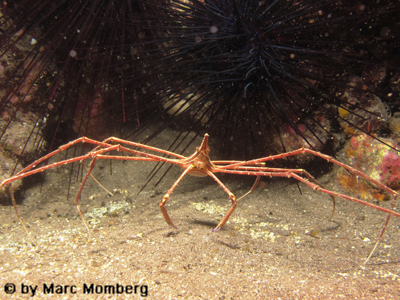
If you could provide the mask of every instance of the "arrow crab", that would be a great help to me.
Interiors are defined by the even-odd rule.
[[[347,165],[329,156],[313,150],[305,148],[270,156],[246,161],[225,160],[211,160],[209,156],[208,140],[209,135],[205,134],[201,144],[192,155],[187,157],[165,150],[138,143],[120,139],[115,137],[108,138],[101,142],[84,137],[79,138],[64,145],[34,162],[13,176],[3,181],[0,187],[9,186],[12,202],[18,217],[23,224],[17,208],[12,186],[13,182],[22,178],[54,168],[76,162],[90,161],[87,172],[82,181],[74,202],[79,214],[88,230],[88,226],[80,209],[79,202],[82,191],[95,166],[97,160],[101,159],[131,161],[153,161],[177,165],[184,169],[182,173],[165,195],[159,205],[165,220],[171,227],[176,228],[165,208],[165,204],[169,200],[170,196],[181,180],[187,175],[212,177],[228,195],[231,201],[231,206],[213,231],[219,230],[228,220],[237,206],[237,201],[252,192],[257,186],[261,177],[278,177],[293,178],[307,185],[313,189],[327,194],[331,197],[335,208],[335,196],[373,208],[388,214],[380,234],[366,261],[371,257],[384,233],[392,215],[400,217],[400,213],[394,210],[398,193],[382,184],[358,170]],[[329,190],[322,185],[309,173],[302,169],[273,168],[264,166],[266,162],[303,154],[314,155],[339,166],[356,176],[361,177],[393,197],[390,209],[385,208],[354,197]],[[239,199],[217,178],[216,173],[224,173],[256,176],[255,182],[250,190]],[[94,149],[83,155],[40,166],[43,162],[77,144],[93,144]],[[119,151],[118,155],[112,155],[110,151]]]

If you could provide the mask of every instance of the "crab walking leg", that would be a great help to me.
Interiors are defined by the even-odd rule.
[[[167,212],[165,208],[165,204],[169,199],[170,196],[179,183],[183,178],[186,175],[193,169],[193,166],[191,165],[184,170],[184,171],[164,196],[162,201],[160,203],[160,205],[159,205],[165,220],[170,226],[176,229],[178,229],[173,223]]]
[[[15,175],[14,176],[21,174],[26,174],[30,169],[34,168],[40,163],[47,160],[53,156],[59,153],[64,151],[73,146],[80,143],[85,144],[91,144],[93,145],[105,147],[106,148],[114,146],[103,142],[99,142],[95,140],[90,139],[86,137],[82,137],[61,146],[57,149],[37,160],[33,163],[29,165]],[[67,163],[79,160],[79,159],[80,158],[76,157],[75,158],[66,160],[64,161],[66,165]],[[83,155],[82,157],[86,156],[87,155]],[[50,164],[53,165],[55,164]]]
[[[180,159],[184,159],[187,158],[179,154],[162,149],[134,142],[128,141],[114,137],[111,137],[106,139],[101,143],[105,143],[107,144],[111,142],[114,142],[122,145],[122,144],[131,146],[141,148],[152,151],[157,152],[171,156],[173,156]],[[135,150],[134,150],[132,151],[137,151]]]
[[[0,183],[0,188],[6,185],[11,185],[12,182],[37,173],[43,172],[49,169],[79,161],[83,161],[90,158],[96,157],[97,160],[101,158],[106,159],[130,160],[143,161],[161,161],[176,164],[178,164],[178,161],[139,151],[126,148],[119,144],[113,145],[97,141],[82,137],[65,145],[61,146],[56,150],[52,152],[31,164],[13,176]],[[86,143],[99,146],[96,149],[91,151],[84,155],[56,162],[34,169],[38,164],[65,150],[79,143]],[[115,150],[141,156],[142,157],[132,157],[120,156],[102,155],[100,154],[112,151]],[[150,147],[136,143],[128,143],[136,146],[155,151],[158,150],[157,148]],[[17,215],[22,224],[24,223],[20,216],[14,200],[13,201],[13,205]],[[170,154],[160,149],[159,149],[160,153]],[[78,211],[83,219],[79,206],[77,206]],[[13,200],[14,195],[11,188],[11,196]],[[88,227],[84,219],[86,228]],[[106,147],[104,148],[98,148],[100,147]],[[180,155],[174,155],[178,157]],[[83,189],[82,184],[81,187]]]
[[[295,173],[287,172],[289,173],[279,172],[254,172],[236,171],[224,170],[223,173],[244,174],[251,175],[260,176],[281,177],[294,178],[306,184],[315,190],[320,191],[334,197],[334,196],[355,202],[374,208],[383,212],[388,213],[387,217],[381,232],[372,250],[364,263],[365,265],[373,254],[379,243],[381,239],[384,234],[390,219],[391,215],[396,215],[394,216],[400,217],[400,213],[393,211],[394,206],[395,206],[398,194],[394,191],[394,196],[391,205],[390,210],[365,201],[356,198],[331,191],[319,185],[309,181],[309,179],[304,178]]]
[[[257,186],[261,178],[261,176],[257,176],[257,177],[252,187],[248,192],[243,195],[238,199],[236,200],[238,201],[240,200],[249,194],[256,189]]]
[[[24,173],[20,172],[13,176],[5,180],[0,184],[0,188],[6,185],[10,185],[10,192],[13,205],[17,215],[20,220],[22,224],[24,223],[18,211],[15,200],[14,194],[12,190],[12,183],[16,180],[38,173],[43,172],[46,170],[78,161],[83,161],[91,157],[95,157],[102,153],[113,150],[118,150],[121,145],[110,145],[108,148],[102,149],[95,152],[91,152],[85,155],[50,164],[39,168],[24,172]],[[28,170],[33,168],[36,164],[32,164],[29,166],[23,170]],[[79,212],[79,207],[78,210]]]
[[[69,164],[78,161],[85,160],[89,158],[94,157],[102,153],[107,152],[114,150],[119,150],[121,146],[119,145],[109,145],[108,148],[101,149],[97,151],[93,152],[89,152],[88,154],[68,159],[50,164],[36,169],[30,170],[28,169],[31,169],[36,166],[33,164],[25,168],[26,172],[22,172],[22,171],[11,177],[5,180],[0,184],[0,188],[17,180],[37,173],[43,172],[47,170],[52,168]]]
[[[368,264],[367,263],[372,256],[380,241],[384,234],[391,217],[392,214],[396,216],[400,217],[400,214],[393,211],[393,209],[396,203],[397,198],[397,194],[395,195],[390,207],[391,210],[386,209],[359,199],[344,195],[324,189],[315,189],[321,191],[327,194],[334,195],[351,201],[356,202],[375,208],[384,212],[388,213],[388,215],[385,222],[380,234],[372,250],[364,263],[364,264]]]
[[[356,198],[340,194],[336,196],[355,202],[357,202],[393,215],[400,217],[400,213],[394,212],[393,209],[397,200],[398,193],[374,179],[366,175],[360,171],[337,160],[327,155],[305,148],[300,149],[289,152],[271,156],[229,165],[223,166],[218,166],[218,172],[225,172],[230,169],[246,169],[246,166],[273,160],[306,153],[309,153],[322,158],[331,163],[333,163],[344,168],[353,174],[363,178],[392,195],[393,198],[390,210],[384,208],[367,202]],[[294,170],[284,169],[275,169],[271,168],[271,172],[291,172],[298,173]],[[326,189],[321,189],[319,190],[330,195],[335,196],[334,192],[329,191],[328,194]],[[236,174],[258,175],[256,174],[246,173],[241,171],[232,172]],[[311,175],[307,175],[305,171],[301,169],[301,174],[310,178]],[[265,175],[268,176],[285,177],[277,174],[275,175]],[[258,169],[263,171],[270,168],[258,168]],[[248,169],[255,169],[258,167],[248,167]]]
[[[12,201],[12,203],[18,218],[20,221],[27,235],[29,236],[28,230],[27,229],[24,223],[25,223],[22,219],[17,208],[15,197],[12,187],[12,183],[9,183],[9,189]]]
[[[231,207],[220,222],[215,229],[212,230],[212,232],[220,230],[222,226],[226,223],[235,209],[237,205],[237,201],[235,196],[211,171],[207,170],[207,174],[213,178],[224,190],[229,196],[230,200],[231,198],[232,205]]]
[[[127,141],[113,137],[111,137],[101,142],[86,137],[82,137],[61,146],[57,149],[37,160],[33,163],[29,165],[12,177],[19,175],[28,174],[22,177],[28,176],[34,173],[28,173],[28,171],[35,167],[40,163],[45,161],[57,154],[64,151],[73,146],[80,143],[85,144],[94,145],[97,147],[88,153],[97,152],[100,148],[98,147],[104,147],[104,149],[109,149],[114,150],[117,145],[109,144],[109,142],[119,142],[120,144],[124,144],[153,151],[162,153],[167,155],[174,156],[180,159],[186,158],[184,156],[168,151],[164,150],[138,143]],[[89,155],[82,155],[82,156],[71,159],[64,160],[62,163],[56,163],[52,164],[48,167],[46,169],[76,161],[88,156]],[[134,154],[141,155],[148,155],[148,157],[155,156],[153,157],[158,157],[157,155],[153,155],[139,151],[134,150],[130,149],[120,146],[121,150]],[[15,179],[22,178],[19,177]]]
[[[228,220],[235,209],[237,205],[237,201],[234,195],[211,171],[207,170],[207,173],[209,176],[214,178],[230,197],[232,202],[232,206],[231,207],[223,218],[217,226],[213,231],[219,230]],[[326,190],[323,186],[310,175],[307,173],[310,177],[306,179],[294,173],[289,172],[287,173],[281,173],[286,175],[284,176],[280,175],[283,177],[292,177],[298,180],[303,182],[311,187],[316,190]],[[257,177],[255,182],[250,190],[245,194],[241,198],[240,196],[239,201],[241,199],[253,191],[259,183],[261,176],[265,176],[265,172],[254,172],[254,174],[251,174],[251,172],[241,171],[233,171],[229,172],[229,170],[225,170],[222,172],[229,173],[235,173],[237,174],[241,172],[248,174],[246,175],[256,175]],[[333,202],[333,212],[335,211],[335,200],[334,196],[328,193],[331,197]],[[275,172],[271,174],[276,174]],[[294,170],[297,171],[299,170]],[[333,218],[333,213],[332,215]]]
[[[324,185],[317,180],[309,173],[305,170],[301,169],[289,169],[273,168],[259,167],[233,166],[234,172],[245,172],[243,173],[233,173],[235,174],[239,174],[254,175],[256,171],[259,174],[267,172],[275,172],[273,173],[279,172],[288,174],[291,173],[300,174],[308,178],[308,181],[310,181],[324,189],[325,189]],[[257,177],[252,187],[248,192],[238,199],[238,201],[246,196],[255,190],[262,176],[267,176],[265,175],[256,175]],[[331,220],[335,214],[336,204],[335,196],[329,195],[332,199],[333,206]],[[229,169],[223,169],[219,171],[217,171],[222,173],[233,172]]]
[[[274,160],[303,154],[308,153],[318,157],[320,157],[329,162],[333,163],[346,169],[351,173],[360,176],[381,188],[386,191],[390,194],[394,196],[394,201],[396,201],[398,193],[389,188],[376,180],[366,175],[360,171],[337,160],[332,157],[318,152],[307,148],[301,148],[296,150],[280,154],[252,160],[242,162],[224,166],[218,166],[218,171],[221,172],[226,169],[234,169],[237,167],[241,167],[249,165],[252,165],[265,162]],[[272,167],[270,171],[273,171]],[[280,170],[279,168],[275,170]]]
[[[92,152],[93,159],[89,165],[89,168],[81,184],[74,202],[79,213],[88,231],[89,231],[89,228],[80,209],[78,202],[79,202],[81,195],[82,192],[85,185],[95,166],[97,158],[98,159],[117,159],[121,160],[127,157],[115,156],[96,154],[99,153],[103,153],[105,149],[100,149],[102,150],[97,150],[96,152]],[[138,157],[134,158],[131,158],[131,160],[142,161],[154,161],[154,159],[153,158],[145,157]],[[110,147],[106,150],[116,150],[120,150],[121,146],[119,144]],[[84,161],[85,160],[80,161],[83,163]]]
[[[391,204],[391,210],[368,202],[363,200],[328,190],[314,183],[307,179],[302,177],[297,174],[290,172],[251,172],[243,171],[223,170],[219,170],[219,172],[224,173],[237,174],[258,176],[275,177],[279,177],[294,178],[306,184],[315,190],[320,191],[331,196],[336,197],[342,198],[350,201],[359,203],[381,211],[395,216],[400,217],[400,213],[392,210],[397,200],[397,193],[393,191],[394,195],[393,200]]]
[[[251,193],[259,183],[261,176],[294,178],[316,190],[327,194],[331,197],[335,207],[335,196],[362,204],[389,214],[378,239],[366,262],[367,262],[374,252],[386,229],[391,215],[400,217],[400,213],[395,210],[398,193],[352,167],[342,163],[327,155],[305,148],[281,154],[245,161],[224,160],[218,161],[212,161],[208,155],[210,150],[207,145],[209,135],[205,134],[201,144],[192,155],[186,157],[172,152],[138,143],[127,141],[112,137],[100,142],[83,137],[61,146],[56,150],[37,160],[13,176],[0,183],[0,188],[9,185],[13,205],[20,221],[24,225],[17,209],[11,183],[25,177],[74,162],[84,163],[86,160],[90,161],[89,167],[75,199],[75,205],[87,229],[89,229],[78,204],[84,187],[93,170],[98,159],[146,161],[162,162],[180,166],[184,171],[161,201],[160,208],[166,221],[170,226],[175,227],[165,208],[165,204],[179,183],[187,174],[195,176],[210,176],[219,184],[230,197],[232,204],[228,211],[213,231],[219,230],[228,220],[234,211],[238,201],[230,190],[213,174],[218,173],[229,173],[239,175],[248,175],[257,177],[250,191],[243,195],[239,200]],[[306,171],[302,169],[290,169],[265,167],[265,162],[302,154],[308,153],[321,158],[344,168],[354,175],[360,176],[375,186],[380,188],[393,196],[390,209],[385,208],[356,198],[328,190]],[[93,145],[94,149],[83,155],[47,164],[47,160],[56,155],[79,143]],[[105,154],[113,149],[128,155],[117,155]],[[42,163],[46,163],[45,167],[37,167]],[[157,152],[154,154],[148,153],[148,151]],[[166,155],[171,157],[167,159]],[[163,154],[164,156],[156,155]]]
[[[78,202],[79,202],[81,195],[82,192],[87,180],[91,174],[91,173],[93,170],[96,162],[97,156],[94,156],[90,164],[89,165],[89,169],[82,182],[79,189],[76,197],[74,203],[80,215],[89,234],[90,234],[89,228],[80,209]]]
[[[391,215],[389,213],[388,215],[385,222],[381,232],[372,250],[364,263],[364,264],[368,264],[367,263],[372,256],[380,241],[384,234],[388,224],[390,220]]]
[[[339,197],[352,201],[360,203],[375,208],[384,212],[388,213],[388,215],[385,222],[381,232],[372,250],[364,263],[364,264],[368,264],[367,263],[372,256],[380,241],[384,234],[391,217],[392,214],[396,216],[400,217],[400,214],[396,213],[392,211],[396,203],[397,198],[397,194],[395,195],[390,208],[392,210],[388,210],[361,200],[359,199],[337,193],[324,189],[317,189],[325,193],[338,196]]]

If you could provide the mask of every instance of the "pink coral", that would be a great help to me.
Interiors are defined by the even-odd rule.
[[[383,157],[381,167],[382,173],[380,174],[380,178],[382,182],[389,182],[391,188],[398,189],[400,188],[400,156],[392,152],[389,152]]]

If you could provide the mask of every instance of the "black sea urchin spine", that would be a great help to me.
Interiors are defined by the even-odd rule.
[[[135,73],[135,68],[131,63],[139,56],[140,48],[141,32],[132,22],[145,11],[143,4],[132,1],[99,0],[95,1],[54,1],[44,0],[40,1],[22,0],[14,2],[7,6],[6,14],[2,18],[3,33],[0,39],[1,55],[4,64],[9,64],[8,55],[17,55],[21,57],[13,66],[14,71],[5,73],[3,83],[8,86],[1,96],[1,111],[7,111],[8,121],[14,119],[21,108],[35,112],[39,122],[43,117],[46,121],[45,133],[51,140],[55,131],[60,139],[60,143],[65,143],[65,138],[72,139],[80,135],[86,135],[102,138],[112,134],[116,123],[127,119],[133,100],[135,86],[125,84]],[[44,81],[34,102],[26,101],[27,91],[26,85],[38,86]],[[23,48],[26,36],[35,41],[27,51]],[[7,125],[2,128],[2,137],[9,126]],[[29,82],[24,82],[29,75]],[[129,75],[124,74],[129,70]]]
[[[345,126],[377,134],[385,124],[381,102],[388,102],[392,109],[398,108],[398,93],[394,92],[389,99],[377,98],[385,90],[376,82],[392,82],[398,68],[392,61],[398,57],[397,20],[400,4],[392,1],[367,4],[356,1],[239,1],[185,0],[117,1],[107,0],[77,1],[21,0],[8,7],[11,23],[3,16],[4,34],[0,40],[4,58],[18,44],[13,34],[22,28],[26,34],[33,34],[38,27],[37,45],[31,50],[34,64],[51,69],[54,79],[48,81],[44,103],[39,103],[40,115],[47,115],[47,127],[50,133],[54,128],[72,138],[78,135],[110,135],[112,127],[125,121],[137,126],[136,133],[148,124],[165,120],[164,124],[151,137],[167,126],[177,124],[184,130],[208,131],[225,151],[226,158],[252,158],[303,146],[320,149],[330,143],[337,143],[339,134]],[[2,109],[15,113],[25,102],[20,99],[17,107],[10,105],[10,98],[17,93],[12,86],[2,97]],[[380,80],[363,81],[364,74],[383,73]],[[22,81],[17,81],[17,90],[23,87]],[[36,79],[41,78],[44,72],[37,72]],[[31,69],[25,69],[25,74],[32,74]],[[100,128],[101,133],[90,130]]]
[[[157,78],[145,89],[146,97],[157,98],[172,117],[168,121],[173,124],[179,120],[185,129],[207,131],[218,140],[222,148],[229,151],[236,158],[253,157],[303,146],[320,149],[329,142],[341,123],[365,131],[361,124],[369,117],[383,119],[380,112],[370,111],[368,105],[354,102],[343,96],[348,89],[364,95],[375,92],[375,89],[357,84],[350,85],[352,76],[362,76],[365,71],[378,71],[384,64],[385,58],[375,57],[370,51],[374,46],[361,30],[374,31],[398,13],[399,5],[391,3],[368,6],[355,1],[346,2],[332,1],[194,1],[159,1],[149,26],[155,34],[148,42],[154,48],[146,56],[146,72],[157,74]],[[356,116],[352,121],[345,120],[338,110]],[[355,113],[356,109],[364,111],[368,116]],[[388,67],[385,72],[391,71]]]

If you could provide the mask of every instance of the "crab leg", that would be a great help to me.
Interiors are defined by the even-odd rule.
[[[176,229],[178,229],[173,223],[167,212],[165,208],[165,203],[169,200],[170,196],[179,183],[183,178],[186,175],[193,169],[193,166],[191,164],[190,166],[185,169],[185,170],[175,182],[172,186],[164,196],[162,201],[161,201],[159,206],[166,221],[170,226]]]

